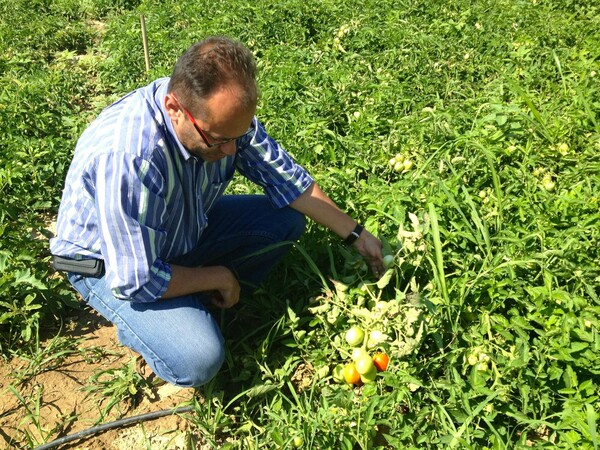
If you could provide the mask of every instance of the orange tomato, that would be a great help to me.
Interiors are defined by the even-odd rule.
[[[354,363],[349,363],[345,365],[343,372],[344,377],[345,381],[349,384],[356,384],[360,383],[361,380],[360,375],[355,366]]]
[[[384,371],[387,369],[389,362],[389,358],[387,354],[383,353],[379,352],[381,353],[376,353],[373,357],[373,363],[379,372],[380,371]]]

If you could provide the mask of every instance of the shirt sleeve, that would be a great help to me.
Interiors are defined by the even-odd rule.
[[[255,130],[245,142],[241,142],[236,159],[236,168],[242,175],[263,188],[274,207],[280,208],[288,205],[297,198],[313,183],[313,179],[305,169],[294,161],[281,145],[268,135],[261,123],[255,118],[253,124]]]
[[[171,266],[160,259],[159,255],[166,238],[166,232],[162,226],[166,212],[166,201],[163,194],[164,179],[158,170],[149,162],[135,155],[107,153],[98,157],[96,175],[96,209],[102,244],[102,254],[105,261],[107,282],[116,298],[136,302],[152,302],[161,297],[167,289],[171,276]]]

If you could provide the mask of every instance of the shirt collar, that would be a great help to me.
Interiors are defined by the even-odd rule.
[[[167,94],[170,78],[166,77],[156,80],[155,82],[157,86],[154,95],[154,100],[161,117],[164,125],[169,136],[176,145],[183,157],[186,161],[192,158],[196,159],[183,145],[178,138],[173,126],[171,119],[166,110],[164,101]]]

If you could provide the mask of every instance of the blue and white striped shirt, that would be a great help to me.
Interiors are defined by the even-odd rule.
[[[104,110],[80,137],[68,172],[58,215],[57,234],[49,243],[52,254],[78,259],[87,258],[105,259],[106,279],[116,298],[141,302],[155,301],[165,293],[171,277],[170,260],[187,253],[196,246],[207,223],[206,214],[228,185],[236,171],[262,187],[274,207],[285,207],[298,198],[314,181],[266,131],[255,116],[252,126],[255,132],[237,141],[237,153],[215,162],[206,162],[191,155],[178,140],[164,106],[169,79],[163,78],[129,94]]]

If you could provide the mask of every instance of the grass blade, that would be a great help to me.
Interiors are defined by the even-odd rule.
[[[494,392],[489,395],[481,402],[477,406],[471,413],[468,418],[461,426],[456,434],[453,438],[450,444],[450,448],[454,448],[459,442],[462,435],[467,429],[471,423],[474,418],[478,416],[485,406],[491,402],[495,397],[499,395],[499,392]]]
[[[598,439],[597,432],[596,413],[593,407],[589,403],[585,405],[586,409],[586,417],[590,435],[594,446],[594,450],[598,450]]]
[[[490,256],[492,252],[492,248],[488,229],[484,221],[482,221],[478,213],[477,208],[473,201],[471,196],[465,186],[461,186],[466,201],[471,211],[471,218],[475,224],[481,238],[485,244],[485,249],[484,249],[488,256]],[[477,241],[481,242],[480,240]]]
[[[557,54],[556,54],[555,50],[552,50],[552,54],[557,67],[560,75],[563,87],[563,90],[566,97],[567,94],[567,89],[565,80],[560,61]]]
[[[554,143],[554,140],[551,136],[547,128],[545,121],[539,111],[538,111],[530,97],[527,94],[518,84],[511,80],[506,80],[510,88],[517,93],[517,94],[526,104],[530,110],[535,120],[531,119],[528,115],[525,115],[533,124],[539,128],[541,133],[550,143]]]
[[[446,304],[448,304],[449,300],[445,277],[444,264],[442,250],[442,245],[440,236],[440,232],[437,213],[433,204],[429,203],[429,213],[432,233],[434,244],[435,258],[434,271],[438,280],[443,298]]]

